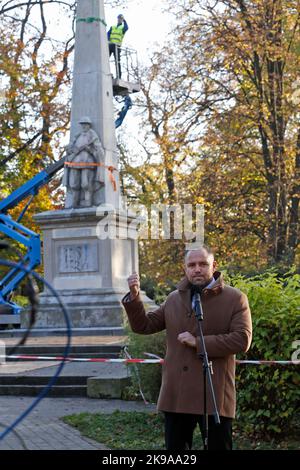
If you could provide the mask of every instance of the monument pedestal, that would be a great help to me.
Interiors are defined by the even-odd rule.
[[[99,214],[96,207],[45,212],[35,215],[35,220],[39,225],[43,233],[44,277],[57,291],[68,310],[71,318],[72,327],[76,328],[89,327],[121,327],[124,322],[124,315],[121,300],[128,290],[127,277],[134,271],[138,272],[138,262],[137,239],[128,237],[128,227],[135,219],[128,219],[125,213],[111,209],[107,212]],[[48,328],[65,326],[63,315],[55,297],[46,288],[40,295],[40,305],[35,326]],[[143,299],[147,305],[155,305],[152,301],[142,294]],[[28,320],[27,315],[23,315],[22,326],[26,326]],[[110,239],[109,234],[116,237]],[[107,239],[99,239],[105,237],[106,232]]]

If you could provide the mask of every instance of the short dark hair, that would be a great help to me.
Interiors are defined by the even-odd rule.
[[[213,256],[214,258],[214,250],[210,246],[203,244],[203,245],[197,248],[193,249],[187,249],[184,254],[184,260],[185,262],[188,255],[191,251],[194,251],[205,250],[208,254]]]

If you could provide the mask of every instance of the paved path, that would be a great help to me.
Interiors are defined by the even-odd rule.
[[[154,411],[156,406],[152,405],[145,406],[142,402],[127,402],[119,400],[101,400],[77,397],[70,398],[45,398],[21,424],[16,429],[20,439],[16,435],[10,434],[4,440],[0,441],[0,450],[19,450],[23,449],[22,440],[28,450],[105,450],[105,446],[80,435],[79,431],[63,423],[59,418],[69,414],[84,412],[100,412],[111,413],[116,410],[127,411]],[[0,413],[1,431],[3,428],[3,424],[9,424],[32,402],[33,398],[29,397],[10,397],[2,396],[0,399]]]

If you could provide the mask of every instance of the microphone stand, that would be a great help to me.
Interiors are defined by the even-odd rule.
[[[211,377],[213,372],[212,367],[212,363],[208,359],[204,338],[202,327],[203,315],[200,293],[196,292],[193,297],[194,310],[195,316],[197,320],[201,346],[202,354],[199,354],[199,359],[202,359],[203,365],[203,386],[204,408],[204,435],[203,439],[204,445],[204,450],[208,450],[208,423],[207,400],[207,380],[213,404],[213,410],[214,419],[216,424],[220,424],[220,419],[216,403],[215,394]]]

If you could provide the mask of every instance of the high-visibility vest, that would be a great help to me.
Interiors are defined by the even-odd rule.
[[[108,40],[112,43],[121,45],[122,41],[124,37],[124,27],[122,23],[121,25],[113,26],[112,25],[110,36],[110,40]]]

